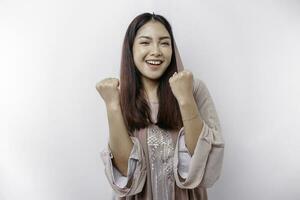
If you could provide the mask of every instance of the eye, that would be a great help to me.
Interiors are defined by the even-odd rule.
[[[140,42],[140,44],[146,45],[150,43],[148,42]]]
[[[169,46],[169,43],[168,42],[164,42],[161,44]]]

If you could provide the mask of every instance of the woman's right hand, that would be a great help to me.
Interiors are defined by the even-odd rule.
[[[120,87],[119,80],[116,78],[105,78],[96,84],[96,88],[99,93],[103,99],[107,106],[108,105],[119,105],[120,103]]]

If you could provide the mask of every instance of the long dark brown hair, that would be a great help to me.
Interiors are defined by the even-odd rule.
[[[178,103],[172,92],[168,81],[175,71],[177,73],[177,67],[174,48],[174,39],[171,26],[167,20],[161,15],[147,13],[143,13],[134,18],[132,22],[128,26],[123,43],[120,74],[120,101],[122,113],[126,127],[131,135],[134,130],[138,130],[154,123],[151,118],[151,110],[149,106],[141,78],[141,74],[136,67],[134,61],[132,48],[138,29],[151,20],[157,21],[163,24],[169,33],[171,38],[172,46],[172,55],[170,64],[164,73],[159,79],[159,85],[157,90],[157,94],[159,102],[159,105],[156,125],[165,130],[179,130],[182,126],[182,120]]]

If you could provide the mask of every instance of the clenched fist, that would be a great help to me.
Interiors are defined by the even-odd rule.
[[[119,80],[116,78],[105,78],[96,84],[96,88],[99,93],[103,99],[107,106],[108,105],[118,105],[120,102],[120,87]]]
[[[179,103],[184,102],[192,98],[193,98],[193,73],[187,70],[183,70],[178,73],[176,71],[171,78],[170,76],[169,82],[172,92],[176,98]]]

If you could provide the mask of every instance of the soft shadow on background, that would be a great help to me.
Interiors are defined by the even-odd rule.
[[[122,40],[129,22],[137,15],[143,12],[153,12],[164,15],[172,24],[175,36],[185,67],[206,83],[214,100],[221,121],[226,147],[222,175],[217,183],[208,192],[210,200],[280,200],[284,199],[295,200],[299,198],[300,166],[299,154],[300,150],[300,125],[299,121],[300,107],[300,5],[300,1],[267,0],[253,1],[249,0],[235,1],[157,1],[100,1],[59,0],[27,1],[13,0],[0,2],[0,75],[1,102],[0,143],[0,200],[67,200],[100,199],[111,194],[111,189],[105,177],[99,151],[107,144],[108,128],[105,105],[95,88],[95,84],[102,79],[111,76],[119,78],[119,72]]]

